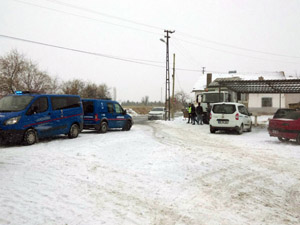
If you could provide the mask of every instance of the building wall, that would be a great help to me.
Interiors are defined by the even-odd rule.
[[[299,103],[300,101],[300,94],[286,94],[286,103],[285,107],[288,108],[289,106],[289,104],[294,103]]]
[[[283,94],[249,94],[249,100],[248,105],[249,111],[254,112],[252,113],[267,114],[273,114],[279,108],[285,108],[286,106],[286,96]],[[262,106],[262,98],[272,98],[272,106],[268,107],[264,106]],[[280,99],[281,97],[281,101]]]

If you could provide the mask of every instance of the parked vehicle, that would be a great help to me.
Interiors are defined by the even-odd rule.
[[[83,127],[83,110],[80,97],[76,95],[58,95],[34,94],[27,92],[19,92],[21,91],[15,93],[17,94],[7,96],[0,99],[0,136],[3,142],[22,142],[27,145],[31,145],[38,141],[38,138],[49,137],[61,134],[65,134],[72,138],[76,138],[82,129]]]
[[[165,120],[165,114],[166,112],[164,107],[155,107],[153,108],[152,108],[150,112],[148,114],[148,120],[152,120],[156,119]]]
[[[285,108],[281,108],[277,110],[274,115],[273,118],[283,118],[287,116],[287,114],[291,113],[292,112],[296,111],[296,109]]]
[[[127,114],[126,110],[124,110],[118,102],[110,100],[92,99],[83,99],[84,119],[84,129],[96,129],[100,133],[106,133],[108,129],[115,128],[119,128],[125,131],[129,131],[133,125],[133,121],[131,116]]]
[[[283,142],[288,141],[291,139],[295,139],[298,144],[300,144],[300,111],[289,112],[284,118],[274,118],[269,120],[269,124],[268,129],[269,135],[273,137],[277,137],[279,140]]]
[[[247,108],[242,104],[238,103],[226,102],[222,102],[224,103],[215,103],[212,107],[210,115],[210,122],[209,120],[210,128],[210,133],[214,133],[218,130],[231,130],[235,131],[239,134],[243,134],[243,131],[249,131],[249,133],[252,129],[252,123],[251,116],[252,114],[248,112]]]
[[[197,95],[196,100],[197,106],[199,102],[202,107],[203,111],[203,121],[205,124],[209,124],[210,114],[210,109],[214,103],[223,102],[231,102],[233,101],[232,96],[228,91],[206,91]]]

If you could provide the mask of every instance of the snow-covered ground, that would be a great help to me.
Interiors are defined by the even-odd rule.
[[[63,136],[50,141],[45,140],[32,146],[0,146],[0,224],[25,225],[54,225],[143,224],[154,224],[223,225],[300,224],[300,147],[294,142],[283,143],[269,136],[265,127],[253,128],[253,132],[240,135],[220,133],[210,135],[208,126],[186,124],[186,120],[179,118],[174,121],[160,121],[148,122],[144,125],[134,125],[130,132],[112,131],[105,134],[98,134],[94,132],[84,132],[76,139],[69,140]]]

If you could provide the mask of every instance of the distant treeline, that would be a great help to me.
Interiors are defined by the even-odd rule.
[[[162,102],[158,101],[148,102],[146,103],[141,101],[141,102],[130,101],[128,100],[129,101],[124,101],[122,102],[122,106],[162,106],[166,105]]]
[[[66,81],[61,82],[56,78],[51,77],[48,72],[40,70],[37,64],[28,59],[22,54],[21,54],[16,50],[11,50],[8,54],[4,56],[0,56],[0,95],[5,95],[14,93],[19,90],[26,91],[30,91],[36,93],[66,94],[72,94],[79,95],[83,98],[111,98],[110,90],[106,84],[97,84],[77,79]]]

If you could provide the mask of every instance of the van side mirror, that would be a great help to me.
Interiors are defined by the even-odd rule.
[[[252,116],[252,113],[249,113],[249,116]]]
[[[123,115],[126,115],[127,114],[127,110],[123,110]]]

